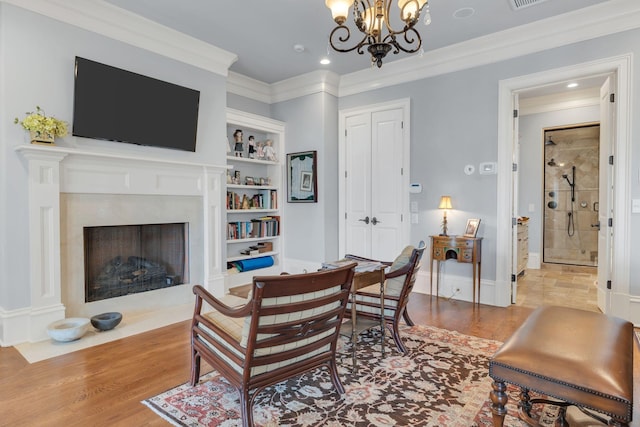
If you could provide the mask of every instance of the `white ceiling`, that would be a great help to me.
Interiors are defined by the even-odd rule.
[[[325,69],[342,75],[368,68],[371,62],[368,54],[359,55],[355,52],[339,53],[332,51],[329,56],[332,62],[327,67],[319,64],[320,59],[327,55],[329,34],[335,25],[323,0],[104,0],[107,2],[236,54],[239,59],[230,67],[232,71],[266,83],[273,83],[316,70]],[[417,27],[422,37],[424,50],[428,51],[596,4],[610,0],[545,0],[517,10],[512,9],[510,0],[430,0],[432,23],[425,27],[421,21]],[[390,53],[384,62],[405,58],[407,54],[394,55]],[[456,18],[454,14],[468,12],[470,7],[474,14],[465,18]],[[305,45],[305,50],[299,54],[292,48],[296,44]]]

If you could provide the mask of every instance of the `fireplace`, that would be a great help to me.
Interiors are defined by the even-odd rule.
[[[183,283],[189,283],[187,251],[188,245],[188,223],[166,223],[164,224],[151,224],[131,225],[84,227],[85,302],[90,302],[179,285]]]
[[[222,258],[222,178],[229,167],[178,160],[153,158],[139,155],[87,151],[69,147],[27,145],[15,148],[28,162],[29,184],[29,251],[30,267],[28,282],[30,297],[29,307],[0,325],[7,342],[15,343],[47,340],[46,328],[49,323],[67,317],[86,317],[105,312],[116,311],[124,313],[127,324],[139,332],[157,327],[163,322],[149,322],[149,313],[163,313],[193,303],[192,285],[201,284],[219,298],[225,294]],[[132,293],[90,301],[85,294],[85,229],[97,227],[153,225],[176,224],[174,231],[162,232],[163,246],[182,246],[183,250],[158,258],[148,248],[137,254],[109,252],[102,247],[104,261],[96,267],[98,272],[119,256],[128,261],[130,257],[137,257],[140,266],[148,261],[160,264],[167,272],[167,277],[155,284],[165,287],[148,291]],[[154,241],[146,247],[157,245]]]

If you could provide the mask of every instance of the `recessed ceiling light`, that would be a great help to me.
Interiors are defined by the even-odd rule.
[[[327,65],[331,63],[330,59],[325,57],[320,60],[320,64],[325,65]]]
[[[474,15],[476,10],[471,7],[464,7],[459,9],[458,9],[453,13],[453,17],[459,19],[463,19],[468,18]]]
[[[301,44],[295,44],[293,47],[294,51],[300,53],[305,51],[305,46]]]
[[[574,88],[578,86],[579,86],[579,84],[575,82],[574,82],[567,84],[567,88]]]

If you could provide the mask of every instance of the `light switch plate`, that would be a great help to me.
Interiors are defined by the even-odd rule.
[[[496,174],[497,163],[495,162],[484,162],[479,164],[479,174],[483,175]]]

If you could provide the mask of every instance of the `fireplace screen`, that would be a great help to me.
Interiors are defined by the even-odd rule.
[[[188,223],[183,223],[88,227],[84,227],[85,275],[85,301],[89,302],[168,287],[188,282],[188,241]]]

